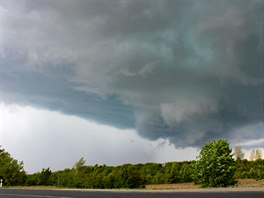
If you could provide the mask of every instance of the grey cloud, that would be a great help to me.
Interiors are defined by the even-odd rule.
[[[67,76],[71,74],[71,69],[63,67],[63,69],[58,69],[46,70],[44,74],[42,73],[22,71],[12,72],[2,72],[0,76],[2,85],[1,99],[8,103],[18,103],[24,105],[33,105],[42,108],[46,108],[68,114],[75,115],[92,120],[122,128],[132,128],[134,125],[133,110],[128,106],[121,104],[118,97],[114,95],[110,95],[104,98],[91,94],[79,91],[74,88],[76,85],[68,81]]]
[[[261,14],[263,1],[201,1],[116,1],[62,2],[58,1],[38,4],[33,1],[26,1],[21,12],[7,13],[6,22],[4,49],[9,52],[5,54],[4,64],[20,64],[20,73],[2,67],[7,85],[3,91],[29,103],[90,119],[120,127],[131,128],[135,127],[141,136],[151,139],[164,138],[179,147],[200,145],[205,141],[215,138],[224,137],[238,142],[238,129],[256,123],[263,123],[263,69],[262,65],[263,45]],[[259,131],[254,131],[250,137],[243,133],[239,135],[255,140],[259,138]],[[64,73],[64,65],[72,65],[69,73]],[[59,105],[53,101],[63,101],[66,105]],[[16,53],[19,59],[9,54]],[[12,79],[5,76],[16,75]],[[36,83],[42,79],[44,83]],[[22,94],[19,89],[25,90]]]
[[[264,141],[263,137],[262,139],[250,141],[248,141],[238,144],[237,144],[233,146],[237,146],[241,147],[246,148],[248,149],[253,147],[254,148],[263,148]]]

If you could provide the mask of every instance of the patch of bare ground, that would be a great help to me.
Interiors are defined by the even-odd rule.
[[[201,187],[196,185],[195,185],[192,183],[179,183],[175,184],[158,184],[146,185],[146,189],[154,190],[155,189],[164,189],[168,190],[179,189],[198,189]],[[264,179],[260,180],[250,179],[239,179],[235,187],[240,188],[257,187],[259,187],[264,188]]]
[[[195,189],[200,187],[198,186],[197,186],[192,183],[178,183],[176,184],[156,184],[146,185],[146,189]]]
[[[264,179],[259,180],[251,179],[239,179],[237,183],[237,186],[240,187],[264,187]]]

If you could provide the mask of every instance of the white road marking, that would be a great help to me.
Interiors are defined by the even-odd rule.
[[[49,198],[71,198],[73,197],[68,197],[54,196],[40,195],[35,195],[21,194],[12,194],[0,193],[0,195],[18,196],[27,197],[34,197]]]

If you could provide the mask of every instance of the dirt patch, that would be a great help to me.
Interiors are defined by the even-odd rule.
[[[200,187],[191,183],[179,183],[175,184],[160,184],[146,185],[146,189],[181,189],[199,189]],[[234,186],[240,188],[247,187],[264,187],[264,179],[260,180],[250,179],[239,179],[236,186]]]
[[[160,184],[146,185],[146,189],[193,189],[200,188],[192,183],[178,183],[176,184]]]
[[[239,179],[237,184],[239,188],[240,187],[264,187],[264,179],[259,180],[251,179]]]

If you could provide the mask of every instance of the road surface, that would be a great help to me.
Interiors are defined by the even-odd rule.
[[[264,198],[264,191],[252,191],[226,192],[222,191],[218,192],[182,192],[172,191],[168,192],[164,191],[163,192],[159,191],[110,191],[78,190],[40,190],[18,189],[8,189],[0,188],[0,198],[144,198],[148,197],[153,198]]]

